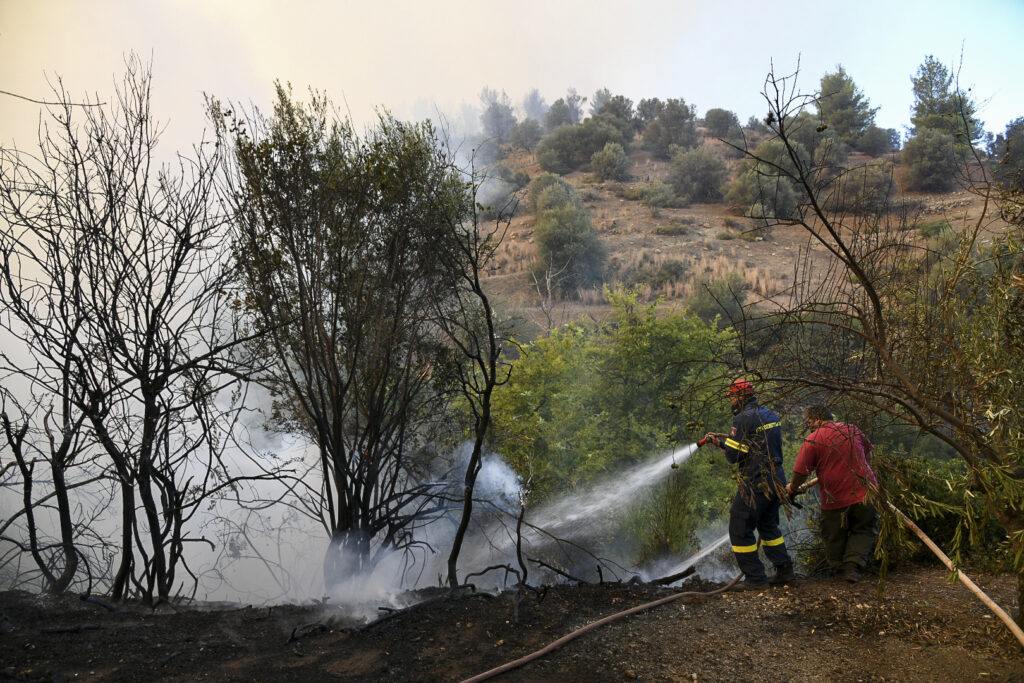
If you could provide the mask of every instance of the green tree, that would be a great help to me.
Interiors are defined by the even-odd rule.
[[[485,87],[482,91],[480,97],[483,108],[481,116],[481,122],[485,135],[501,143],[508,142],[511,134],[517,122],[508,96],[503,90],[500,94],[496,91]]]
[[[543,130],[540,123],[535,119],[531,118],[527,118],[513,126],[509,134],[509,142],[517,147],[526,151],[533,151],[543,137]]]
[[[685,298],[684,303],[686,310],[709,324],[720,318],[724,321],[723,328],[743,319],[743,307],[746,301],[746,293],[742,277],[737,272],[732,272],[725,276],[713,279],[696,287],[692,293]]]
[[[895,151],[899,149],[900,137],[898,132],[894,129],[882,129],[872,124],[866,128],[854,147],[859,151],[875,157]]]
[[[867,217],[829,210],[828,196],[835,194],[837,179],[796,163],[784,171],[800,190],[798,224],[833,256],[828,269],[793,283],[791,291],[802,292],[800,297],[778,297],[768,306],[745,306],[743,324],[736,327],[744,344],[771,349],[745,358],[747,370],[758,372],[767,380],[784,380],[791,400],[826,397],[841,400],[855,423],[906,425],[941,440],[963,461],[969,475],[945,482],[961,498],[950,555],[957,565],[980,527],[973,501],[981,500],[1006,531],[1003,540],[1018,577],[1018,602],[1024,598],[1024,417],[1016,378],[1024,376],[1024,290],[1020,287],[1024,279],[1024,223],[1019,194],[989,182],[983,166],[973,169],[985,209],[948,232],[940,246],[922,250],[911,217],[890,230],[891,213],[878,212]],[[769,76],[764,95],[775,118],[794,107],[790,81]],[[791,159],[799,156],[784,131],[781,139]],[[909,496],[916,506],[903,512],[915,517],[926,502]],[[882,496],[905,496],[905,490],[882,490]],[[932,129],[932,134],[945,136],[947,145],[952,145],[951,135]]]
[[[624,141],[630,141],[636,131],[636,120],[633,110],[633,104],[631,100],[621,95],[615,95],[606,100],[595,114],[595,118],[606,120],[617,128],[623,136]]]
[[[465,182],[428,123],[406,124],[382,114],[376,126],[359,138],[349,123],[335,119],[330,101],[314,93],[308,105],[297,101],[279,84],[272,117],[254,113],[244,120],[230,119],[216,105],[211,114],[225,143],[232,144],[236,164],[227,171],[235,228],[233,243],[252,326],[268,332],[266,341],[255,349],[271,368],[264,380],[276,396],[274,426],[305,434],[319,451],[314,466],[298,483],[303,508],[324,526],[330,541],[324,562],[324,577],[329,586],[362,567],[372,567],[381,552],[410,547],[412,530],[438,508],[421,502],[434,489],[421,483],[418,473],[430,454],[425,435],[437,426],[440,380],[429,371],[445,353],[437,325],[440,301],[461,307],[456,259],[474,203]]]
[[[1001,149],[997,149],[998,157],[996,176],[1008,190],[1024,187],[1024,117],[1020,117],[1007,124],[1002,140]]]
[[[669,159],[671,145],[687,148],[695,147],[698,139],[695,125],[696,111],[694,105],[687,105],[684,99],[668,99],[664,104],[655,120],[648,124],[643,133],[643,147],[663,159]]]
[[[649,124],[656,119],[664,107],[664,103],[659,98],[646,98],[639,101],[636,108],[636,118],[638,126],[642,130]]]
[[[526,193],[526,203],[532,213],[538,214],[547,209],[566,204],[572,204],[578,207],[582,206],[574,187],[558,175],[546,172],[538,175],[531,180]]]
[[[548,110],[548,106],[537,88],[533,88],[524,96],[522,108],[527,118],[538,122],[542,122]]]
[[[669,180],[677,196],[684,198],[689,202],[713,202],[722,198],[722,188],[728,177],[728,171],[724,162],[719,156],[702,146],[691,150],[672,148],[671,164],[669,174]]]
[[[613,96],[610,90],[606,87],[602,87],[595,92],[590,99],[590,106],[589,111],[591,116],[594,116],[598,114],[602,108]]]
[[[621,144],[609,141],[602,150],[595,152],[591,159],[591,168],[598,177],[603,180],[624,180],[628,178],[631,163]]]
[[[563,98],[559,98],[548,108],[544,117],[544,124],[547,131],[552,132],[563,126],[567,126],[573,123],[571,110]]]
[[[692,441],[702,422],[717,423],[726,419],[721,400],[708,401],[708,390],[699,388],[714,368],[703,361],[710,349],[731,347],[732,335],[679,312],[658,311],[658,304],[640,305],[635,291],[613,291],[605,293],[613,312],[602,325],[569,324],[523,347],[510,381],[496,390],[495,446],[531,487],[530,501],[540,501],[576,489],[625,466],[646,461]],[[634,538],[642,558],[670,550],[681,553],[692,549],[692,534],[720,513],[732,487],[726,462],[706,450],[691,457],[685,468],[673,471],[668,484],[649,493],[636,492],[634,506],[618,521],[621,530],[612,534],[616,539]]]
[[[929,192],[947,192],[953,188],[957,159],[953,136],[937,128],[921,128],[916,136],[907,141],[902,152],[902,158],[908,169],[908,176],[911,188]]]
[[[914,126],[914,134],[919,135],[923,129],[937,130],[952,136],[957,144],[962,145],[978,140],[983,133],[982,123],[975,117],[976,106],[973,100],[963,90],[953,87],[954,76],[944,64],[931,55],[927,55],[915,74],[911,78],[914,97],[911,120]]]
[[[545,171],[562,174],[566,174],[589,162],[594,153],[602,150],[607,143],[612,142],[622,145],[624,141],[622,134],[614,125],[600,118],[592,118],[579,125],[562,126],[545,137],[539,144],[536,151],[538,162]]]
[[[534,232],[539,261],[537,269],[542,272],[556,273],[558,288],[564,295],[596,286],[602,282],[607,254],[606,249],[585,210],[571,203],[545,209],[538,218]]]
[[[739,127],[739,120],[735,113],[729,110],[718,108],[712,108],[707,111],[704,119],[708,134],[713,137],[724,138],[729,135],[731,130]]]
[[[726,193],[725,198],[728,203],[748,216],[760,219],[789,219],[795,215],[797,207],[797,193],[791,178],[795,167],[810,168],[810,159],[805,147],[793,139],[788,147],[777,139],[769,139],[757,147],[749,158],[741,163],[736,176]]]
[[[869,102],[843,67],[838,65],[835,72],[826,73],[821,79],[820,93],[816,102],[819,119],[845,143],[855,147],[869,126],[873,124],[878,107],[870,108]]]

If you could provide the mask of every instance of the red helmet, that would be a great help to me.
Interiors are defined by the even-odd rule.
[[[754,388],[750,381],[740,377],[732,382],[727,391],[727,396],[731,398],[752,395],[754,392]]]

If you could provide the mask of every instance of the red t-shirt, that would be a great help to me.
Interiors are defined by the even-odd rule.
[[[854,425],[829,421],[808,436],[798,454],[793,472],[807,475],[816,470],[819,479],[820,507],[824,510],[838,509],[863,501],[866,492],[865,481],[869,481],[877,485],[877,480],[867,461],[873,446],[861,430]]]

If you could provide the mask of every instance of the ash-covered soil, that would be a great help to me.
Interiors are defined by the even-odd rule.
[[[286,606],[207,610],[165,606],[154,610],[133,605],[110,606],[72,596],[39,596],[21,592],[0,592],[0,673],[6,680],[221,681],[461,681],[537,650],[590,622],[680,591],[706,591],[719,587],[696,577],[676,588],[620,584],[551,587],[542,594],[505,592],[497,596],[467,593],[454,598],[439,590],[425,602],[367,626],[347,629],[330,606]],[[1024,681],[1024,651],[1002,623],[959,583],[950,583],[946,571],[929,567],[906,567],[889,573],[880,596],[877,578],[853,585],[826,578],[803,578],[796,585],[756,593],[731,591],[710,597],[685,597],[591,630],[543,657],[493,679],[505,681],[608,681],[777,680],[800,681]],[[1014,577],[970,575],[1006,610],[1013,611]]]

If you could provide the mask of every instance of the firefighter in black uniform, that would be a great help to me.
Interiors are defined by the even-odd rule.
[[[745,379],[736,379],[727,391],[734,416],[731,434],[708,433],[705,439],[724,450],[728,462],[739,465],[740,483],[730,509],[729,535],[738,564],[745,577],[739,588],[760,589],[771,585],[788,583],[795,579],[793,568],[779,525],[780,496],[785,496],[786,478],[784,474],[780,418],[775,412],[758,404],[752,383]],[[759,557],[755,529],[768,558],[777,571],[770,581]]]

